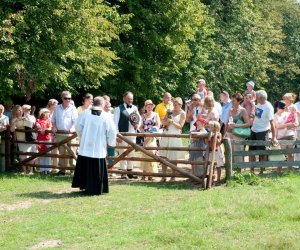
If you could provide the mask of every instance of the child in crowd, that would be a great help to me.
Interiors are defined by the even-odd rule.
[[[194,131],[191,131],[191,135],[194,134],[200,135],[201,134],[206,134],[208,133],[205,128],[205,126],[207,123],[205,119],[199,116],[193,125],[196,127]],[[196,147],[204,150],[206,148],[206,144],[203,139],[199,138],[191,138],[190,143],[190,147]],[[203,160],[204,155],[204,151],[190,151],[190,155],[189,160],[192,161]],[[194,164],[192,164],[192,172],[193,174],[202,175],[203,173],[203,166],[200,167],[202,168],[197,174],[196,171],[196,165]]]
[[[247,94],[251,94],[252,96],[252,101],[255,102],[256,100],[256,92],[254,90],[255,83],[252,81],[250,81],[246,83],[246,86],[247,88],[244,94],[245,97]]]
[[[36,127],[38,131],[37,141],[42,142],[50,142],[51,140],[51,133],[45,131],[47,130],[51,130],[51,122],[49,118],[50,112],[48,109],[44,108],[40,110],[39,117],[36,122]],[[43,165],[51,165],[51,158],[49,157],[40,157],[40,164]],[[38,150],[39,152],[44,151],[47,149],[47,145],[43,144],[39,144],[38,146]],[[49,168],[40,168],[40,172],[46,174],[49,172]]]
[[[206,83],[204,79],[200,79],[196,82],[198,83],[198,88],[196,90],[196,94],[198,94],[201,98],[201,100],[204,100],[208,93],[206,86]]]
[[[294,105],[290,105],[288,108],[289,115],[288,116],[286,122],[285,120],[285,124],[291,123],[295,124],[295,129],[297,125],[298,126],[297,124],[296,126],[297,122],[297,110],[295,106]]]
[[[247,113],[251,120],[252,119],[253,121],[255,114],[255,104],[253,100],[253,95],[249,93],[245,95],[243,103],[240,105],[245,109]]]
[[[223,152],[220,146],[222,142],[222,135],[220,132],[221,126],[220,128],[220,123],[215,121],[210,121],[208,125],[209,125],[210,135],[210,150],[214,149],[213,148],[213,140],[216,133],[216,147],[215,158],[217,169],[217,183],[220,183],[221,177],[221,167],[224,166],[223,153]],[[209,155],[209,159],[211,162],[213,154],[210,153]]]

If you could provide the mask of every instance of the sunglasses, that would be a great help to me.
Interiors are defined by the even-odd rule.
[[[64,97],[63,99],[66,100],[71,100],[71,98]]]

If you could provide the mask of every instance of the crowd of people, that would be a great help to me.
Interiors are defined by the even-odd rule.
[[[2,171],[5,164],[3,155],[5,151],[4,137],[8,125],[14,134],[19,151],[24,153],[42,151],[46,150],[52,142],[60,142],[68,136],[70,132],[77,131],[80,139],[74,139],[72,143],[80,142],[80,148],[70,147],[75,156],[78,152],[79,157],[77,163],[97,166],[90,158],[102,159],[100,164],[102,168],[106,165],[102,162],[108,152],[109,157],[116,155],[115,148],[106,148],[107,143],[114,145],[114,139],[119,146],[128,145],[122,140],[115,137],[115,133],[122,132],[160,132],[168,134],[181,134],[185,124],[188,123],[190,133],[203,134],[213,131],[218,134],[218,141],[216,158],[217,164],[217,179],[220,180],[221,168],[224,164],[224,158],[221,145],[223,137],[228,137],[235,140],[243,140],[247,138],[251,140],[270,140],[275,144],[280,140],[300,140],[300,102],[295,103],[297,96],[293,93],[287,93],[273,105],[268,100],[268,96],[265,90],[255,91],[255,83],[251,81],[246,83],[245,93],[235,93],[230,96],[227,91],[222,91],[219,96],[219,102],[214,96],[213,92],[208,89],[204,79],[197,79],[198,88],[196,88],[190,100],[183,101],[181,97],[174,97],[168,92],[164,93],[162,102],[156,106],[151,100],[146,100],[141,109],[134,105],[134,96],[132,92],[126,92],[123,96],[123,102],[118,106],[112,109],[109,96],[95,97],[88,93],[83,96],[82,105],[76,108],[69,91],[63,91],[61,95],[61,103],[54,99],[50,99],[46,107],[40,109],[38,117],[33,116],[35,107],[26,104],[22,106],[9,104],[0,105],[1,160]],[[154,137],[147,137],[140,142],[145,146],[182,147],[182,139],[174,137],[163,137],[159,140]],[[38,165],[52,165],[60,167],[58,175],[65,175],[65,168],[75,167],[76,163],[74,159],[41,157]],[[171,160],[185,159],[184,151],[164,150],[153,150],[153,153],[166,157]],[[157,163],[150,162],[142,162],[141,169],[146,172],[158,172]],[[190,146],[203,148],[210,146],[205,139],[190,139]],[[203,151],[192,151],[188,158],[193,161],[207,157]],[[123,170],[133,171],[133,161],[121,161],[119,168]],[[68,148],[63,146],[51,153],[63,155],[67,154]],[[83,187],[79,177],[75,174],[75,186]],[[289,160],[299,160],[300,156],[291,154],[287,156]],[[22,166],[22,171],[32,173],[33,169]],[[232,150],[244,150],[243,146],[234,145]],[[235,156],[233,160],[237,162],[243,161],[242,156]],[[249,150],[265,149],[261,146],[251,146]],[[120,178],[136,178],[130,174],[123,174]],[[41,173],[48,173],[50,168],[40,168]],[[135,143],[137,137],[129,136],[126,138]],[[192,165],[193,174],[199,174],[196,166]],[[119,156],[127,149],[117,149]],[[106,125],[106,130],[97,126],[102,123]],[[50,144],[30,144],[34,141]],[[26,132],[15,132],[16,129],[24,129]],[[27,155],[20,155],[20,160],[25,159]],[[266,160],[264,156],[260,156],[259,160]],[[257,160],[254,155],[249,161]],[[167,168],[162,166],[163,174]],[[164,176],[161,181],[167,181]],[[36,129],[36,134],[31,130]],[[152,176],[147,178],[152,181]],[[104,121],[109,119],[111,123]],[[88,174],[93,175],[95,171]],[[58,134],[57,131],[64,132]],[[284,146],[289,148],[294,146]],[[104,188],[104,192],[109,190]]]

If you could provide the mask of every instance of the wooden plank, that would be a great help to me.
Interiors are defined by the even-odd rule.
[[[20,141],[16,140],[15,143],[26,144],[30,144],[28,143],[33,144],[38,144],[51,145],[55,145],[58,143],[50,142],[42,142],[36,141],[30,142]]]
[[[42,156],[39,157],[43,157],[58,158],[67,158],[71,159],[73,157],[69,155],[52,154],[46,154]],[[36,153],[30,152],[24,152],[18,151],[14,153],[17,155],[28,155],[32,156],[37,154]]]
[[[21,166],[33,160],[34,159],[42,156],[56,148],[68,142],[77,137],[77,134],[73,134],[72,136],[68,137],[67,137],[61,141],[57,143],[58,144],[52,146],[48,148],[44,151],[39,152],[32,156],[30,156],[30,157],[18,162],[19,163],[15,164]]]
[[[76,134],[76,132],[71,132],[63,130],[57,130],[55,134],[71,135]],[[37,133],[37,130],[35,129],[26,130],[24,129],[15,129],[16,132],[30,132]],[[52,134],[52,130],[46,130],[44,131]]]
[[[160,162],[159,160],[151,158],[133,157],[125,157],[124,160],[131,161],[151,162]],[[180,160],[169,160],[170,162],[178,164],[189,164],[204,165],[205,163],[205,161],[198,161]],[[114,160],[118,158],[119,157],[107,157],[108,160]],[[168,159],[163,157],[162,157],[164,159]]]
[[[156,133],[135,133],[123,132],[118,134],[125,136],[129,136],[152,137],[162,137],[179,138],[195,138],[204,139],[208,138],[208,134],[202,134],[198,135],[192,134],[174,134]]]
[[[158,160],[163,164],[180,173],[183,175],[187,176],[189,178],[194,180],[198,182],[201,182],[201,179],[198,177],[192,174],[187,172],[168,161],[156,155],[151,152],[146,150],[142,147],[136,144],[127,138],[120,134],[117,135],[117,136],[135,149],[142,152],[150,157]]]
[[[123,159],[135,149],[133,148],[129,148],[120,155],[114,159],[111,160],[113,160],[113,164],[108,166],[110,167],[108,168],[111,168],[115,165],[120,161],[125,160]]]
[[[224,147],[225,153],[224,151],[225,165],[225,177],[226,181],[230,180],[231,176],[232,176],[232,172],[233,168],[232,167],[233,162],[233,158],[232,154],[235,152],[232,152],[231,138],[224,138],[223,141]]]
[[[210,166],[209,169],[209,173],[207,185],[207,189],[211,188],[213,180],[212,180],[215,167],[216,148],[217,138],[217,133],[214,134],[213,143],[213,148],[211,152],[212,156],[211,164],[208,166]]]
[[[234,145],[242,145],[259,146],[271,146],[272,144],[272,142],[271,141],[267,141],[251,140],[231,140],[231,143]],[[300,140],[295,141],[291,140],[280,140],[278,141],[280,145],[300,145]]]
[[[296,148],[292,149],[286,149],[264,150],[260,150],[242,151],[235,151],[233,152],[233,156],[245,156],[262,155],[274,155],[285,154],[285,155],[289,154],[300,153],[300,148]]]
[[[77,156],[75,154],[67,144],[64,144],[63,146],[68,152],[72,157],[73,159],[77,160]]]
[[[264,161],[260,162],[245,162],[235,163],[234,162],[233,167],[238,168],[249,168],[254,167],[252,168],[267,167],[275,167],[292,166],[300,166],[300,161]]]
[[[165,150],[182,151],[205,151],[206,149],[194,147],[144,147],[144,149],[149,150]],[[127,149],[132,147],[128,146],[116,146],[114,147],[110,147],[108,148],[123,149]]]
[[[156,173],[146,172],[136,171],[118,170],[110,169],[109,168],[108,173],[123,174],[128,174],[142,176],[162,177],[173,177],[182,178],[186,178],[188,177],[179,174],[167,173],[166,174],[160,173]]]
[[[72,167],[60,167],[52,165],[48,165],[34,164],[25,163],[25,164],[22,165],[25,166],[31,167],[42,168],[47,168],[56,169],[61,170],[59,169],[66,170],[73,170],[76,168]]]

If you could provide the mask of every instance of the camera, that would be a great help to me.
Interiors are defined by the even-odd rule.
[[[187,105],[193,101],[188,97],[185,97],[184,100],[185,104]]]

